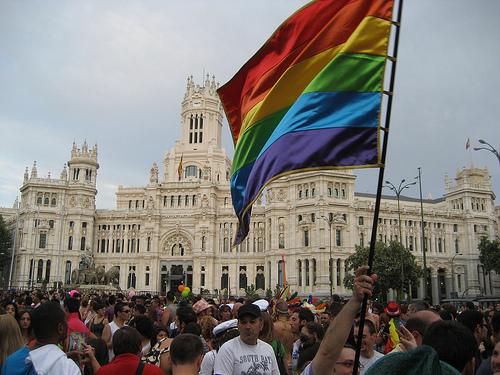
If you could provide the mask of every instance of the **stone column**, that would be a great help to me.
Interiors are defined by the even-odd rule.
[[[338,287],[338,291],[344,291],[343,282],[344,282],[345,274],[345,260],[341,260],[340,263],[340,277],[341,285]]]
[[[432,304],[434,304],[434,305],[439,303],[439,285],[438,280],[437,271],[433,269],[431,269],[431,275],[432,295]]]
[[[451,298],[451,292],[456,290],[454,287],[454,281],[452,278],[451,273],[450,275],[447,271],[445,275],[446,294],[448,298]]]
[[[418,281],[418,299],[423,299],[425,296],[425,290],[424,279],[422,278],[421,277]]]
[[[313,264],[312,257],[309,261],[309,285],[311,289],[312,289],[314,285]]]
[[[301,274],[302,280],[301,279],[302,284],[302,291],[306,291],[306,264],[305,260],[302,260],[301,264],[302,270],[302,276]]]

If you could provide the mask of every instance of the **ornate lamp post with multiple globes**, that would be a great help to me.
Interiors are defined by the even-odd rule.
[[[386,180],[384,187],[388,188],[394,192],[396,196],[397,200],[398,221],[399,227],[399,241],[401,245],[403,245],[402,240],[402,228],[401,224],[400,205],[400,200],[401,192],[411,186],[416,184],[416,181],[406,183],[406,179],[402,179],[397,187],[389,181]],[[401,259],[401,291],[404,297],[404,279],[405,281],[404,272],[404,258],[402,252]]]

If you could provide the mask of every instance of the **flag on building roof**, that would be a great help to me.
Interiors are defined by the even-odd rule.
[[[470,140],[468,137],[467,139],[465,147],[467,151],[470,147]]]
[[[233,205],[240,222],[234,243],[239,243],[248,235],[251,206],[265,186],[272,181],[289,173],[324,169],[374,167],[380,167],[379,132],[384,72],[391,24],[393,0],[317,0],[308,4],[289,17],[274,33],[263,46],[236,74],[232,79],[218,90],[230,125],[235,151],[231,174],[231,189]]]
[[[183,169],[183,155],[181,155],[181,158],[179,163],[177,173],[178,171],[178,177],[179,181],[181,180]]]

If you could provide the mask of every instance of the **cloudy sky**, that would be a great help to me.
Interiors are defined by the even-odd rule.
[[[200,83],[204,72],[214,74],[219,82],[225,83],[259,47],[282,21],[307,1],[296,0],[145,0],[141,1],[105,0],[56,1],[46,0],[1,0],[0,9],[0,206],[11,206],[19,192],[25,167],[37,160],[39,176],[58,176],[65,162],[69,159],[72,142],[99,144],[98,208],[113,208],[116,186],[141,186],[147,184],[151,163],[160,161],[179,135],[181,101],[189,74]],[[484,0],[473,3],[465,0],[406,0],[404,6],[391,129],[385,177],[396,184],[403,178],[410,179],[417,175],[417,167],[422,166],[425,196],[440,197],[443,193],[443,180],[446,173],[453,177],[458,169],[470,165],[489,168],[495,192],[499,193],[500,169],[493,153],[464,150],[467,137],[475,147],[480,137],[500,148],[500,47],[500,0]],[[357,191],[375,193],[377,170],[358,171]],[[227,126],[224,130],[224,145],[229,154],[234,154]],[[418,191],[413,188],[407,195],[417,196]]]

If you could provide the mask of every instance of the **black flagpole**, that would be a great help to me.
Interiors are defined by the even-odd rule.
[[[383,94],[388,96],[384,128],[381,129],[386,133],[384,135],[381,156],[381,166],[379,170],[379,174],[375,207],[368,260],[368,274],[372,274],[372,269],[375,253],[375,247],[377,235],[377,229],[384,176],[389,131],[395,78],[397,57],[403,0],[399,0],[397,12],[396,22],[391,22],[395,27],[394,43],[392,57],[387,58],[392,61],[389,91],[384,91]],[[365,293],[360,314],[359,329],[356,345],[355,363],[353,369],[353,375],[358,375],[359,362],[365,321],[368,297]]]

